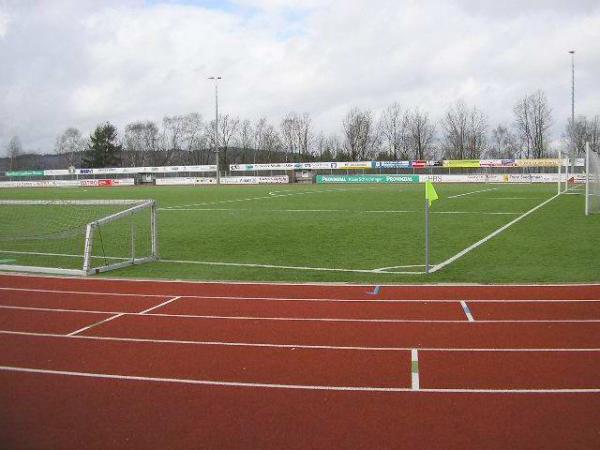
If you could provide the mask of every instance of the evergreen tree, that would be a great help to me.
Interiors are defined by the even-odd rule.
[[[122,146],[118,141],[117,130],[112,124],[108,123],[98,126],[90,137],[90,141],[83,161],[83,165],[90,168],[117,167],[121,165],[121,158]]]

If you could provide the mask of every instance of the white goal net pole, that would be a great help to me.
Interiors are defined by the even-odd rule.
[[[589,142],[586,142],[586,151],[585,168],[586,172],[585,195],[585,212],[586,216],[590,214],[590,187],[591,169],[590,165],[591,161],[590,147]]]
[[[560,148],[559,147],[558,154],[558,186],[558,190],[557,194],[561,194],[561,186],[562,166],[562,152]]]

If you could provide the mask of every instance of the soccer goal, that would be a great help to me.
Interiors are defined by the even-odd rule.
[[[33,272],[72,275],[88,275],[158,260],[157,217],[157,208],[155,200],[0,200],[0,270]]]
[[[588,215],[600,213],[600,155],[597,153],[591,150],[589,143],[586,143],[586,174],[585,197],[585,213]]]

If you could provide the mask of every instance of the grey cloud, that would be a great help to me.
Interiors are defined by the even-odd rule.
[[[174,3],[147,5],[141,1],[69,1],[9,2],[0,7],[9,17],[5,35],[0,38],[0,59],[5,63],[0,74],[0,148],[14,133],[20,136],[26,149],[51,151],[56,135],[71,125],[87,133],[98,123],[109,120],[122,128],[127,122],[195,111],[212,118],[213,92],[207,76],[221,74],[221,110],[253,119],[264,115],[277,123],[288,110],[311,112],[315,126],[327,132],[338,131],[345,111],[354,105],[378,111],[396,100],[407,107],[419,107],[440,118],[449,104],[461,98],[488,113],[491,125],[512,120],[512,106],[520,96],[537,89],[545,89],[555,113],[554,135],[559,137],[570,109],[569,48],[577,48],[577,111],[586,114],[600,114],[595,75],[600,71],[600,53],[595,42],[600,41],[600,12],[593,2],[542,2],[527,2],[514,14],[504,14],[494,2],[360,1],[241,0],[237,2],[260,10],[259,14],[247,15]],[[541,14],[544,20],[531,20],[531,11]],[[501,5],[512,6],[514,0],[504,0]]]

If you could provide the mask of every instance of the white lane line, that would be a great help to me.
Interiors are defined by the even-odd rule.
[[[181,298],[181,296],[177,296],[168,300],[157,305],[137,313],[141,315],[157,309],[168,304],[177,300]]]
[[[460,301],[460,303],[465,314],[469,322],[473,322],[474,320],[474,319],[469,307],[465,301]]]
[[[31,307],[8,305],[0,305],[0,309],[6,309],[30,311],[38,311],[60,313],[69,313],[108,314],[112,314],[120,316],[140,316],[174,318],[189,318],[217,320],[262,321],[283,321],[330,322],[373,323],[449,323],[464,324],[465,320],[453,319],[376,319],[342,318],[304,317],[284,317],[262,316],[232,316],[189,314],[153,313],[149,314],[133,312],[99,311],[41,307]],[[600,323],[600,319],[487,319],[476,321],[481,324],[498,323],[507,323],[511,324],[528,323]]]
[[[445,261],[431,268],[430,273],[435,272],[450,264],[476,248],[498,235],[502,232],[547,204],[553,200],[559,197],[559,195],[554,195],[554,196],[546,200],[523,214],[505,225],[501,227],[482,239],[463,250]]]
[[[80,335],[69,336],[64,334],[46,333],[27,332],[7,330],[0,330],[0,335],[12,335],[34,337],[42,337],[62,339],[81,339],[97,341],[133,342],[140,343],[187,345],[238,347],[253,347],[302,349],[331,350],[374,351],[411,351],[414,347],[385,347],[318,345],[290,344],[257,343],[212,341],[198,341],[167,339],[159,339]],[[467,348],[445,347],[420,347],[420,351],[445,352],[518,352],[571,353],[600,352],[600,348]]]
[[[418,349],[411,349],[411,390],[420,390],[419,374]]]
[[[373,304],[372,299],[345,299],[327,298],[323,297],[317,298],[266,297],[256,296],[227,296],[205,295],[182,295],[183,298],[226,300],[289,301],[328,302],[361,302]],[[71,294],[96,296],[100,295],[111,296],[136,297],[154,297],[159,298],[172,297],[176,294],[150,294],[89,291],[65,290],[25,288],[0,287],[0,291],[32,292],[45,293]],[[470,302],[483,303],[539,303],[600,302],[600,298],[596,299],[528,299],[524,300],[512,299],[476,300],[470,300]],[[377,301],[378,304],[382,302],[393,303],[427,302],[442,303],[457,303],[457,300],[441,299],[382,299]],[[576,286],[594,287],[598,285],[592,284],[593,285],[571,285]],[[551,287],[556,285],[536,285],[536,287]],[[360,287],[371,287],[373,284],[367,285],[354,285]],[[381,285],[385,287],[395,287],[395,285]],[[563,287],[569,287],[570,285],[558,285]]]
[[[340,386],[280,384],[224,381],[155,377],[99,373],[54,370],[9,366],[0,366],[1,371],[50,375],[72,376],[89,378],[152,382],[231,387],[250,388],[285,389],[327,391],[387,392],[414,392],[413,388],[365,386]],[[563,393],[568,394],[579,393],[583,394],[600,393],[600,388],[566,389],[450,389],[428,388],[430,389],[420,389],[419,392],[460,393],[520,394],[535,393]]]
[[[117,314],[110,317],[101,321],[99,321],[90,325],[77,330],[71,333],[67,334],[67,336],[74,336],[80,333],[95,327],[113,320],[120,317],[124,315],[124,314],[120,313],[122,314]]]
[[[445,197],[448,198],[448,199],[461,197],[470,195],[483,192],[487,192],[496,190],[499,188],[490,188],[492,189],[487,189],[469,192],[451,196]]]

